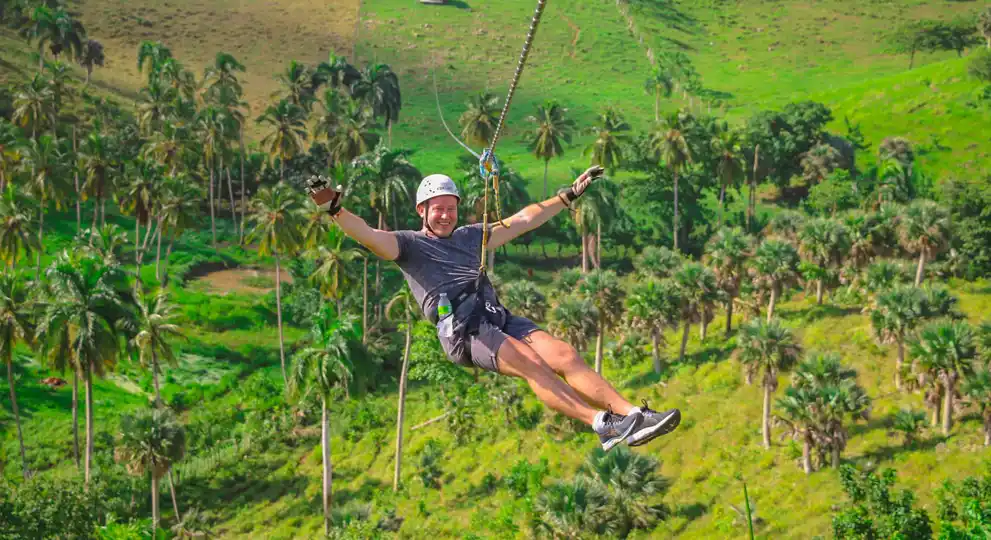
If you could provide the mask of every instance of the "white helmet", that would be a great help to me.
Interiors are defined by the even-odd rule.
[[[417,190],[416,197],[416,206],[434,197],[445,195],[451,195],[456,197],[460,203],[460,196],[457,187],[452,179],[446,175],[440,174],[432,174],[422,179]]]

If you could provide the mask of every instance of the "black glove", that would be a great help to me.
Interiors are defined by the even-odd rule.
[[[307,182],[306,188],[311,198],[318,207],[328,212],[331,216],[335,216],[340,212],[341,208],[340,200],[342,192],[342,186],[331,187],[330,180],[321,175],[319,176],[312,176]]]
[[[602,176],[604,169],[598,165],[594,165],[588,169],[578,177],[570,187],[565,190],[562,194],[568,205],[581,196],[591,183],[594,180]]]

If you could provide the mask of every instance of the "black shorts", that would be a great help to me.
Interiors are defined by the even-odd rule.
[[[535,323],[526,318],[510,314],[506,320],[505,327],[501,330],[483,318],[479,326],[478,334],[468,336],[467,350],[470,351],[470,358],[466,358],[467,354],[457,358],[451,353],[452,341],[447,338],[440,338],[441,345],[449,359],[457,364],[467,366],[476,366],[489,371],[498,372],[497,352],[508,336],[521,341],[540,328]]]

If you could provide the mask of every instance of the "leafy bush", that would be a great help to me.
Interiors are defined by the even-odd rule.
[[[436,489],[440,487],[440,480],[442,473],[440,466],[440,461],[443,457],[443,451],[440,443],[431,437],[425,444],[420,454],[418,464],[418,474],[425,487]]]
[[[849,465],[843,465],[840,470],[841,483],[852,504],[833,518],[833,530],[837,539],[884,538],[927,539],[932,537],[932,529],[929,516],[924,509],[915,508],[916,497],[913,492],[906,490],[896,493],[892,490],[896,476],[894,469],[886,469],[880,478],[872,472],[862,472]]]
[[[548,462],[546,458],[541,458],[539,462],[532,464],[525,459],[518,460],[513,466],[505,478],[505,482],[510,491],[518,497],[530,497],[540,492],[543,487],[543,479],[547,476],[549,471]]]
[[[982,82],[987,83],[991,83],[991,51],[982,48],[971,56],[968,66],[968,73]]]

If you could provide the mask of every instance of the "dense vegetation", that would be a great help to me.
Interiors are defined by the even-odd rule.
[[[144,40],[133,52],[142,82],[132,102],[94,85],[106,53],[73,9],[56,1],[0,1],[0,21],[36,52],[0,90],[0,347],[9,399],[4,401],[0,533],[13,538],[229,535],[370,537],[392,535],[554,536],[743,535],[745,524],[760,535],[828,534],[843,538],[981,538],[991,527],[991,468],[982,472],[991,440],[991,321],[982,319],[991,307],[991,183],[978,165],[940,167],[938,138],[920,145],[893,131],[876,140],[825,102],[804,98],[773,109],[726,108],[729,97],[700,83],[706,63],[676,49],[649,49],[644,112],[607,104],[591,114],[575,110],[563,94],[515,103],[523,137],[505,144],[500,206],[489,219],[552,195],[573,165],[600,164],[608,171],[573,208],[492,257],[499,296],[512,311],[533,318],[575,346],[626,393],[681,406],[687,418],[677,433],[640,450],[598,451],[586,427],[547,412],[519,382],[464,370],[448,363],[398,273],[346,237],[302,195],[301,184],[312,174],[331,174],[346,187],[345,206],[382,229],[417,228],[409,203],[425,162],[453,168],[463,196],[462,221],[481,221],[485,188],[472,159],[455,160],[450,150],[392,144],[420,128],[400,120],[430,104],[387,64],[330,57],[316,62],[289,61],[277,75],[278,91],[259,109],[248,105],[247,62],[222,51],[198,74],[161,41]],[[984,119],[991,89],[991,11],[964,18],[905,21],[884,45],[897,53],[962,55],[968,74],[963,100]],[[458,117],[458,135],[475,148],[490,143],[503,97],[484,90],[470,94]],[[619,5],[634,34],[649,5]],[[262,270],[231,284],[214,273],[226,268]],[[912,485],[896,495],[894,468]],[[834,504],[843,489],[850,503]]]

